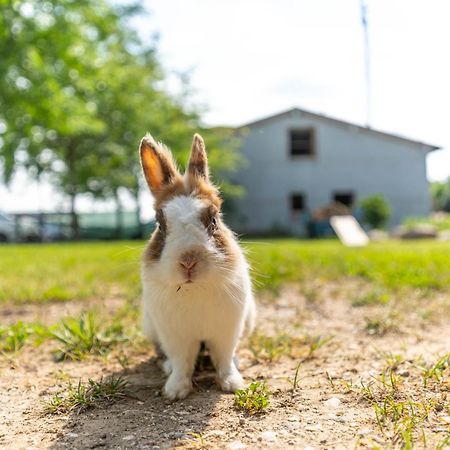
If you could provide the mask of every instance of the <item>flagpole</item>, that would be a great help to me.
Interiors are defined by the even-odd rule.
[[[368,24],[367,13],[368,9],[367,0],[360,0],[361,18],[363,28],[364,38],[364,57],[365,71],[366,93],[366,125],[369,127],[371,123],[371,91],[370,68],[370,52],[369,41]]]

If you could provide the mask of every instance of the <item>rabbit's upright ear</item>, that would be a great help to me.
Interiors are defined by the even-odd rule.
[[[140,147],[140,154],[143,171],[148,185],[153,194],[157,193],[165,186],[169,184],[176,179],[178,172],[169,150],[159,143],[155,142],[151,135],[147,135],[141,140]]]
[[[209,172],[208,163],[205,146],[204,142],[202,138],[199,134],[195,134],[193,140],[190,157],[188,165],[188,172],[190,176],[202,178],[206,181],[210,180],[209,179]]]

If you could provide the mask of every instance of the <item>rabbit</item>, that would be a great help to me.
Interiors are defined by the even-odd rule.
[[[232,392],[243,387],[243,379],[236,366],[234,356],[239,339],[245,333],[250,333],[255,326],[256,309],[249,272],[249,266],[234,234],[224,223],[221,214],[221,200],[218,189],[210,182],[207,156],[203,139],[199,134],[195,134],[186,171],[183,175],[179,172],[169,149],[148,135],[143,138],[140,144],[140,155],[144,176],[153,196],[157,225],[143,253],[141,275],[143,291],[142,300],[144,334],[159,347],[167,358],[163,366],[168,377],[163,390],[163,395],[170,400],[184,399],[192,390],[192,375],[200,345],[204,344],[208,350],[215,368],[218,382],[223,391]]]

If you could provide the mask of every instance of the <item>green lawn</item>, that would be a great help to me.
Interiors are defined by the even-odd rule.
[[[450,242],[424,241],[374,243],[364,249],[347,249],[335,240],[319,241],[303,241],[292,239],[246,241],[245,245],[252,267],[257,290],[274,289],[286,282],[302,282],[313,279],[338,280],[344,277],[359,277],[371,282],[377,287],[392,290],[404,288],[443,290],[448,291],[450,287]],[[0,245],[0,302],[36,302],[54,300],[85,299],[97,297],[122,296],[133,299],[139,296],[140,288],[139,274],[140,266],[140,257],[144,242],[77,243],[42,245]]]

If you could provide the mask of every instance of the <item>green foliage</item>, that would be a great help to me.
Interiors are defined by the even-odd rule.
[[[389,294],[383,289],[375,288],[366,293],[362,294],[358,296],[352,300],[352,306],[358,307],[363,306],[381,304],[385,304],[389,302],[390,298]]]
[[[78,232],[74,198],[81,193],[89,193],[96,197],[113,198],[120,210],[119,190],[126,187],[137,202],[142,182],[137,147],[140,138],[149,131],[158,139],[165,141],[180,161],[186,158],[193,132],[200,129],[200,112],[191,102],[186,77],[180,79],[181,94],[170,95],[164,87],[165,74],[160,65],[153,44],[144,44],[127,22],[137,12],[143,12],[138,3],[125,6],[103,0],[52,0],[41,2],[15,0],[11,2],[0,2],[0,91],[0,162],[5,182],[10,181],[16,167],[25,167],[32,176],[39,178],[43,176],[71,199],[73,231]],[[235,140],[227,130],[205,130],[212,168],[220,177],[225,170],[233,170],[237,163]],[[225,184],[225,195],[235,195],[232,186]]]
[[[431,184],[431,192],[433,208],[436,211],[441,211],[450,212],[450,177],[444,182],[435,182]]]
[[[255,332],[249,337],[249,348],[257,362],[271,362],[279,360],[281,356],[298,357],[302,357],[306,359],[313,357],[315,352],[332,340],[334,336],[321,337],[323,336],[311,336],[307,335],[299,337],[295,337],[284,333],[273,336],[268,336]]]
[[[365,198],[361,200],[360,204],[363,214],[363,221],[373,228],[382,228],[385,226],[391,215],[391,209],[387,201],[383,196],[379,195],[374,195]]]
[[[82,383],[81,378],[76,386],[69,382],[66,393],[54,395],[46,404],[47,412],[53,414],[62,413],[66,413],[74,411],[79,412],[98,406],[103,403],[109,403],[117,399],[123,398],[126,394],[126,390],[128,383],[123,377],[112,377],[105,380],[102,378],[99,382],[88,378],[88,383]]]
[[[56,354],[56,358],[58,361],[66,359],[80,359],[87,354],[97,354],[101,355],[107,353],[116,343],[123,342],[127,339],[123,334],[122,326],[118,323],[102,329],[91,311],[83,314],[78,318],[69,318],[65,320],[54,329],[50,331],[50,336],[62,345]]]
[[[441,357],[434,363],[428,366],[421,367],[423,374],[423,381],[424,387],[427,387],[429,380],[433,379],[439,382],[445,375],[450,378],[450,352]]]
[[[45,327],[37,323],[25,323],[20,321],[8,326],[0,326],[0,351],[9,352],[15,352],[19,350],[31,339],[38,343],[45,337],[47,333]]]
[[[410,217],[405,220],[404,225],[406,229],[411,229],[418,225],[429,225],[433,227],[439,231],[450,231],[450,214],[440,213],[436,213],[429,217]]]
[[[265,383],[266,382],[261,382],[252,382],[248,388],[243,389],[235,391],[235,405],[238,409],[242,409],[250,414],[257,414],[263,412],[269,405],[270,393]]]

